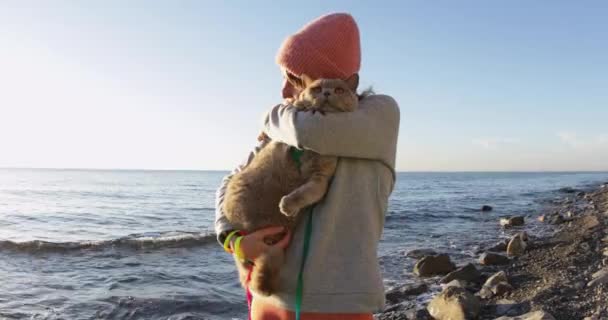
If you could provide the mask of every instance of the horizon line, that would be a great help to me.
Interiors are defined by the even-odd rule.
[[[230,172],[233,170],[225,169],[167,169],[133,168],[92,168],[84,167],[80,168],[42,167],[6,167],[0,166],[0,170],[46,170],[69,171],[137,171],[176,172],[180,171],[195,172]],[[395,170],[396,173],[608,173],[608,169],[604,170]]]

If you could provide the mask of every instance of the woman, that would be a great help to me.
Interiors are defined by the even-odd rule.
[[[308,112],[298,112],[288,104],[281,104],[270,110],[264,124],[264,133],[273,140],[315,151],[321,154],[339,157],[337,169],[326,197],[313,208],[309,250],[303,272],[302,320],[323,319],[372,319],[372,313],[381,309],[384,304],[384,288],[377,255],[377,248],[384,225],[384,216],[395,179],[394,169],[399,122],[399,109],[393,98],[383,95],[370,95],[360,101],[358,110],[349,113],[315,114]],[[278,52],[277,61],[285,76],[297,79],[304,73],[313,78],[337,78],[346,79],[359,71],[361,53],[358,27],[351,15],[338,13],[324,16],[313,21],[295,34],[287,38]],[[305,223],[301,223],[294,232],[275,245],[286,249],[286,262],[280,272],[281,288],[270,297],[254,296],[251,310],[253,319],[278,320],[295,319],[297,278],[303,256],[302,251],[305,235]],[[244,236],[240,241],[241,251],[246,258],[253,261],[269,246],[263,242],[264,237],[284,231],[280,227],[260,230]],[[222,213],[223,194],[229,175],[218,191],[216,206],[216,229],[220,243],[224,243],[225,238],[233,229]],[[299,93],[285,80],[282,93],[287,102]],[[245,167],[256,154],[256,150],[250,154],[248,161],[234,172]],[[229,239],[227,245],[234,247],[234,239]]]

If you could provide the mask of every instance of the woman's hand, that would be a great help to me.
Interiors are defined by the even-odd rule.
[[[254,261],[262,254],[272,248],[276,247],[283,249],[288,246],[291,238],[290,232],[285,228],[280,226],[278,227],[270,227],[258,230],[244,236],[243,237],[240,244],[241,251],[246,259]],[[285,232],[283,238],[274,244],[270,245],[265,242],[265,238],[278,235]]]

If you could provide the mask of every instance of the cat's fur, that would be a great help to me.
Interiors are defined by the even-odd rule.
[[[335,171],[337,163],[337,157],[325,156],[306,149],[300,158],[301,166],[300,168],[290,154],[290,146],[280,142],[266,141],[265,145],[244,170],[236,174],[230,179],[225,193],[223,210],[226,217],[235,228],[249,232],[271,226],[284,226],[290,230],[294,229],[299,217],[299,213],[305,208],[321,200],[327,191],[329,182]],[[292,80],[292,84],[302,91],[292,103],[298,110],[325,113],[354,111],[358,105],[358,98],[356,91],[359,76],[355,74],[346,81],[335,79],[325,79],[313,80],[304,75],[301,80]],[[263,254],[255,260],[249,287],[254,291],[264,295],[271,295],[278,287],[278,273],[284,261],[283,249],[272,247],[271,250]],[[249,267],[245,263],[236,261],[241,283],[245,286]],[[274,239],[265,239],[271,244],[281,239],[282,235]]]

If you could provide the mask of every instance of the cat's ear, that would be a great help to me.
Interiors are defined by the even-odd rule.
[[[305,88],[311,85],[314,80],[306,74],[302,74],[301,77],[304,87]]]
[[[350,89],[355,93],[359,84],[359,77],[358,73],[355,73],[347,79],[345,81]]]

